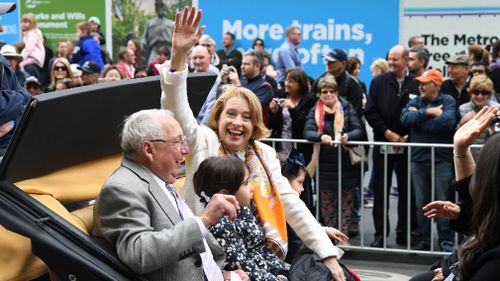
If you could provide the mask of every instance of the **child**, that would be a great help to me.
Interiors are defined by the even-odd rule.
[[[304,190],[303,184],[306,176],[306,171],[305,160],[303,154],[298,152],[295,148],[292,148],[282,168],[282,175],[287,178],[292,188],[300,195]],[[294,261],[304,244],[289,225],[287,225],[288,241],[288,252],[285,261],[291,263]],[[332,228],[327,228],[326,231],[334,235],[336,242],[344,242],[348,240],[348,237],[336,229]]]
[[[248,184],[249,174],[243,161],[235,157],[228,156],[210,157],[203,161],[194,175],[194,190],[206,204],[214,194],[219,193],[234,195],[238,201],[241,207],[235,220],[230,222],[226,215],[216,224],[208,228],[225,250],[226,254],[225,270],[243,269],[252,280],[288,280],[284,275],[288,274],[285,263],[272,253],[265,244],[263,232],[261,228],[249,207],[251,203],[253,187]]]
[[[92,38],[91,33],[91,28],[90,23],[86,22],[81,22],[76,25],[77,33],[79,40],[73,51],[73,54],[71,58],[71,63],[76,63],[82,66],[88,61],[92,61],[98,64],[100,71],[104,66],[101,53],[101,49],[98,43]]]

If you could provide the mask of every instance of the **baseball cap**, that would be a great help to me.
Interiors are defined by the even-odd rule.
[[[99,18],[95,16],[93,16],[89,18],[88,22],[93,22],[99,25],[101,25]]]
[[[41,84],[37,78],[33,76],[29,76],[31,77],[26,78],[25,83],[24,82],[25,88],[28,84],[32,83],[35,84],[39,86],[41,86]]]
[[[344,50],[343,50],[339,48],[336,48],[331,50],[325,55],[323,55],[323,58],[327,61],[333,62],[338,61],[347,61],[347,55]]]
[[[10,13],[16,9],[16,4],[14,3],[0,3],[0,16],[4,14]]]
[[[7,58],[16,58],[20,61],[24,60],[23,59],[23,56],[17,53],[14,46],[7,44],[0,49],[0,54]]]
[[[443,76],[441,72],[437,70],[433,69],[426,71],[420,76],[414,79],[422,83],[432,82],[431,81],[435,83],[436,85],[441,86],[443,82]]]
[[[461,54],[457,54],[449,59],[444,63],[449,64],[455,64],[464,65],[468,66],[469,64],[469,60],[467,56],[468,55]]]
[[[80,70],[84,73],[89,74],[99,74],[100,72],[100,68],[98,64],[92,61],[88,61],[82,66],[80,66],[76,68]]]

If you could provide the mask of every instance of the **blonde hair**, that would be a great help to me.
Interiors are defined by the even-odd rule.
[[[261,103],[254,93],[248,89],[241,87],[237,87],[232,85],[228,85],[223,88],[223,93],[216,101],[209,117],[208,123],[208,127],[217,132],[221,113],[225,108],[228,100],[234,97],[238,97],[242,98],[247,101],[249,108],[252,123],[254,127],[252,135],[250,138],[251,142],[256,140],[270,136],[270,131],[264,123]]]
[[[370,69],[376,68],[380,70],[381,70],[382,73],[385,73],[389,71],[389,67],[388,62],[384,59],[380,58],[378,59],[377,59],[371,64]]]
[[[318,92],[325,88],[331,88],[337,90],[337,83],[335,77],[332,75],[326,75],[320,79],[318,83]]]
[[[35,29],[37,26],[37,22],[35,17],[34,14],[30,13],[26,13],[28,14],[24,14],[21,18],[21,22],[29,22],[29,30]]]
[[[481,75],[477,75],[472,78],[469,86],[467,89],[467,91],[469,95],[470,96],[472,92],[478,92],[489,93],[490,97],[493,92],[493,84],[492,80],[482,73]]]
[[[62,57],[58,57],[56,58],[55,58],[52,64],[50,73],[51,77],[51,81],[48,87],[54,89],[55,89],[56,85],[56,81],[57,82],[54,74],[54,70],[57,63],[63,63],[67,70],[67,77],[64,78],[68,78],[72,80],[73,76],[69,61],[66,58]]]

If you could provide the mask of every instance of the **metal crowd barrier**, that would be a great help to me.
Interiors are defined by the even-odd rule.
[[[363,223],[366,218],[373,224],[372,215],[367,216],[363,214],[364,204],[364,195],[363,188],[365,186],[365,174],[368,170],[365,166],[365,161],[370,162],[363,153],[361,162],[360,173],[361,183],[359,189],[361,201],[360,208],[360,214],[359,233],[360,241],[359,245],[339,245],[339,247],[353,251],[374,252],[399,253],[439,256],[452,254],[435,249],[434,244],[436,233],[434,219],[431,220],[430,247],[430,251],[416,250],[411,248],[411,196],[411,149],[414,147],[427,147],[431,149],[431,197],[433,202],[435,195],[435,148],[453,148],[453,144],[431,143],[413,143],[407,142],[403,143],[389,142],[359,141],[348,141],[346,145],[363,145],[372,149],[377,146],[383,146],[386,148],[384,152],[384,214],[387,214],[387,208],[389,204],[387,193],[387,161],[388,153],[387,147],[406,147],[408,151],[407,154],[407,212],[407,240],[406,247],[402,248],[400,246],[394,247],[388,247],[387,242],[387,216],[384,215],[383,232],[383,248],[370,247],[364,236],[364,228]],[[301,139],[290,139],[266,138],[261,141],[269,143],[274,147],[281,142],[293,143],[295,149],[299,143],[313,145],[316,143]],[[338,224],[337,229],[341,229],[342,221],[342,178],[338,178]],[[313,200],[316,212],[316,219],[319,221],[320,212],[319,187],[313,183],[312,189],[313,195]],[[342,152],[341,154],[342,145],[337,141],[333,141],[331,145],[336,145],[339,151],[338,166],[338,174],[342,174]],[[321,163],[317,160],[317,166],[315,178],[315,183],[319,183],[319,167]],[[459,242],[459,236],[456,232],[454,242],[456,247]],[[454,199],[449,201],[458,202],[458,195],[454,191]],[[476,144],[471,146],[473,148],[481,148],[483,145]],[[391,210],[397,212],[397,207]],[[319,152],[317,156],[319,159]]]

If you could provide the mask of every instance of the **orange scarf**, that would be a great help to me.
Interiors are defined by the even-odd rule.
[[[249,146],[245,154],[245,162],[251,176],[249,181],[254,187],[253,198],[263,230],[267,246],[281,259],[285,258],[287,251],[287,237],[286,222],[284,206],[270,170],[268,166],[263,158],[261,149],[255,143]],[[224,155],[228,154],[221,144],[219,151],[219,155]]]

